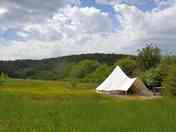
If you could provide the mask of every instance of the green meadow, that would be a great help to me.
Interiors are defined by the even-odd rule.
[[[175,132],[176,128],[176,100],[171,98],[149,99],[131,99],[105,96],[101,95],[95,93],[96,84],[82,83],[77,84],[73,87],[69,82],[59,81],[45,81],[23,80],[15,80],[11,79],[6,81],[0,85],[0,132]]]

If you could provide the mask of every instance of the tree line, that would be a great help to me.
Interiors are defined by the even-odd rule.
[[[81,81],[86,82],[97,83],[101,83],[112,71],[118,64],[122,69],[128,76],[132,77],[139,76],[149,88],[158,87],[163,87],[164,90],[163,93],[169,95],[176,95],[176,55],[162,55],[160,50],[158,47],[151,44],[147,44],[144,48],[138,50],[138,54],[135,56],[130,55],[104,54],[89,54],[69,56],[57,58],[48,59],[40,60],[28,60],[6,61],[0,61],[0,72],[7,74],[11,77],[16,78],[48,80],[66,80],[72,82]]]

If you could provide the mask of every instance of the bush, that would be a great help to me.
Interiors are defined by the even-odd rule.
[[[161,86],[161,78],[160,73],[158,69],[159,68],[152,68],[142,73],[141,74],[140,76],[143,81],[149,88],[159,86]]]
[[[163,57],[158,67],[159,73],[160,71],[161,81],[163,81],[164,79],[168,74],[168,68],[169,70],[171,66],[176,63],[176,57],[174,56],[167,56]]]
[[[163,88],[164,91],[163,91],[165,95],[170,96],[170,95],[174,95],[175,97],[176,93],[176,64],[173,64],[170,68],[167,75],[162,84]]]

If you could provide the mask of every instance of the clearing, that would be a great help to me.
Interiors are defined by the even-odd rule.
[[[69,82],[59,81],[45,81],[23,80],[7,80],[6,82],[0,85],[0,132],[175,132],[176,128],[175,121],[176,123],[176,100],[169,98],[161,98],[150,100],[132,100],[116,97],[109,97],[101,95],[95,93],[96,84],[87,84],[83,83],[77,84],[73,87]]]

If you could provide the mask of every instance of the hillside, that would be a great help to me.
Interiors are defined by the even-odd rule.
[[[129,57],[129,56],[130,55],[114,54],[84,54],[80,55],[76,55],[61,57],[48,59],[38,60],[26,60],[6,61],[0,61],[0,72],[6,73],[7,74],[11,77],[16,78],[30,78],[34,79],[51,80],[58,80],[67,78],[69,75],[69,73],[73,66],[77,64],[82,61],[87,60],[95,61],[96,62],[100,64],[98,65],[103,64],[110,65],[110,66],[118,60],[123,58],[125,57]],[[134,57],[135,56],[130,56],[130,57]]]

